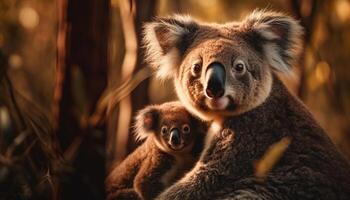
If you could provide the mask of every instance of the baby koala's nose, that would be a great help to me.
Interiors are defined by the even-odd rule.
[[[205,91],[206,95],[210,98],[219,98],[223,96],[225,92],[225,80],[226,76],[224,67],[221,63],[215,62],[209,65],[205,75],[206,86]]]
[[[180,145],[181,141],[179,130],[177,128],[173,128],[170,133],[170,144],[176,146]]]

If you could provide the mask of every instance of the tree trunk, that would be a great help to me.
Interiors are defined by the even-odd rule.
[[[108,60],[108,45],[110,4],[110,0],[57,0],[58,18],[57,59],[57,71],[53,105],[54,127],[56,133],[59,140],[61,150],[64,152],[64,157],[72,169],[67,173],[70,173],[67,180],[62,180],[61,199],[104,199],[104,187],[105,165],[104,149],[105,149],[105,126],[95,127],[89,125],[89,118],[95,107],[97,101],[106,85]]]
[[[290,0],[289,4],[291,5],[291,10],[294,16],[299,20],[300,20],[301,25],[305,28],[304,32],[302,44],[302,50],[301,55],[299,61],[299,72],[300,76],[299,84],[297,88],[297,94],[303,101],[305,98],[305,96],[307,92],[306,79],[306,68],[305,64],[306,64],[305,60],[306,56],[306,51],[310,46],[311,41],[315,23],[316,15],[317,11],[318,11],[320,6],[323,2],[319,0],[315,0],[307,1],[304,2],[299,0]],[[302,14],[302,4],[309,4],[305,7],[309,8],[307,13]]]

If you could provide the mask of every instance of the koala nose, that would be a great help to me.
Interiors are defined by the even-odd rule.
[[[225,80],[226,76],[224,66],[216,61],[208,66],[205,77],[206,87],[205,91],[207,96],[210,98],[219,98],[223,96],[225,92]]]
[[[176,146],[180,145],[180,143],[181,143],[179,130],[177,128],[173,128],[170,133],[170,144]]]

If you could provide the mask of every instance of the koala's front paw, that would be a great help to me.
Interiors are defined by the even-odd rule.
[[[193,200],[197,199],[196,194],[195,196],[191,187],[190,187],[178,184],[172,186],[159,195],[156,199],[157,200],[184,200],[189,199]]]

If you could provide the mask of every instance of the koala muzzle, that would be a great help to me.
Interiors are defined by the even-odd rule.
[[[215,63],[210,64],[207,69],[206,71],[205,78],[206,86],[205,91],[206,95],[210,98],[219,98],[223,96],[225,92],[225,80],[226,76],[224,66],[217,62],[213,62]]]
[[[177,128],[173,128],[170,133],[170,138],[169,140],[170,144],[176,146],[180,145],[181,141],[179,130]]]

